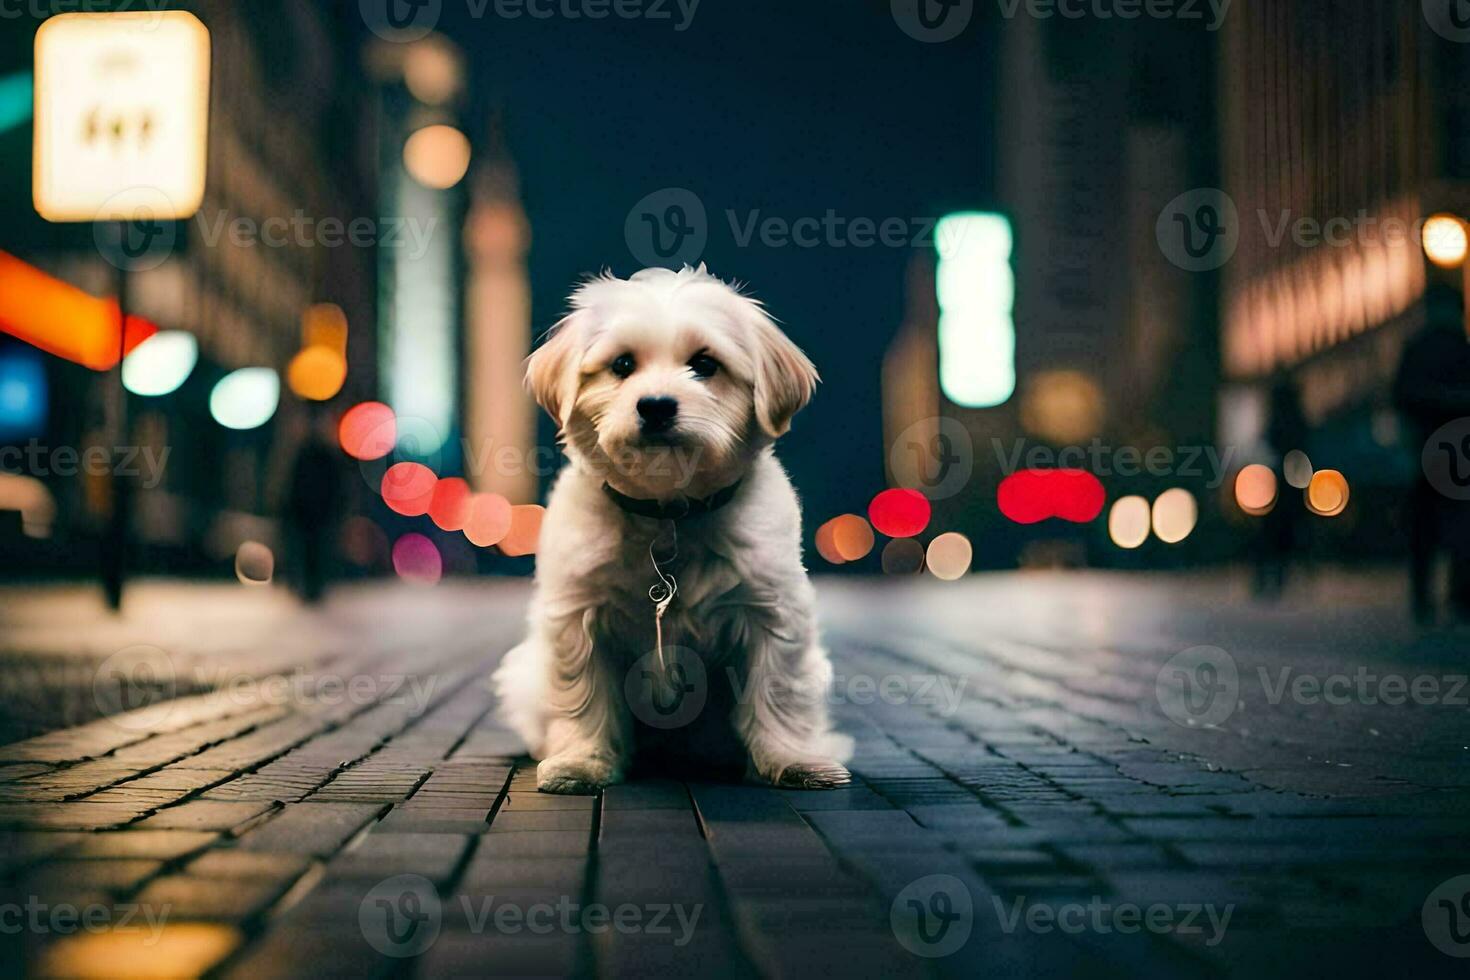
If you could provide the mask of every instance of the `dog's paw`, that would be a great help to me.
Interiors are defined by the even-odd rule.
[[[825,763],[797,763],[784,767],[775,781],[776,785],[785,788],[813,790],[823,790],[839,788],[851,784],[851,773],[843,766],[834,762]]]
[[[537,769],[537,785],[539,791],[548,793],[578,795],[592,795],[607,786],[621,781],[621,773],[618,767],[610,761],[602,758],[581,756],[556,756],[540,762]]]

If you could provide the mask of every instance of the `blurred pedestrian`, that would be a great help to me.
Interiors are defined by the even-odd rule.
[[[1276,599],[1283,592],[1292,558],[1300,543],[1300,527],[1304,507],[1296,495],[1283,493],[1262,520],[1257,555],[1256,594]],[[1289,374],[1283,372],[1275,378],[1271,388],[1266,433],[1266,439],[1274,455],[1282,461],[1290,451],[1303,449],[1308,435],[1308,426],[1302,410],[1296,386]]]
[[[286,508],[297,584],[303,599],[312,603],[318,602],[324,593],[331,553],[336,537],[343,485],[340,454],[324,431],[331,428],[330,420],[313,404],[313,421],[292,465]]]
[[[1402,417],[1412,446],[1419,450],[1432,433],[1446,423],[1470,415],[1470,348],[1465,329],[1463,293],[1449,285],[1433,284],[1425,295],[1425,326],[1405,344],[1393,391],[1393,400]],[[1436,559],[1442,551],[1449,555],[1451,567],[1451,602],[1459,616],[1470,616],[1470,549],[1462,546],[1470,532],[1470,508],[1463,502],[1450,499],[1435,489],[1421,465],[1408,501],[1412,611],[1421,624],[1434,619],[1433,574]]]

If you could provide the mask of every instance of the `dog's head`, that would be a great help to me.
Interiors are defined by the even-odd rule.
[[[625,280],[605,276],[586,283],[571,296],[571,311],[528,361],[527,382],[536,399],[557,421],[570,454],[605,477],[617,489],[638,497],[705,496],[736,481],[758,452],[788,430],[791,419],[809,400],[819,377],[810,361],[780,330],[760,305],[701,268],[676,272],[649,268]]]

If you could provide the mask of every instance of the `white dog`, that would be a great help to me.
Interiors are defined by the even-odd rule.
[[[527,383],[540,404],[557,420],[569,463],[551,491],[540,539],[528,639],[507,654],[494,679],[503,716],[539,760],[538,787],[545,792],[587,793],[623,779],[634,754],[635,732],[649,733],[648,699],[696,697],[706,715],[717,714],[750,773],[761,780],[787,787],[828,788],[847,783],[851,740],[832,731],[825,699],[832,668],[815,630],[813,590],[801,563],[800,505],[771,447],[810,398],[819,379],[811,363],[754,301],[699,267],[678,272],[650,268],[624,281],[607,275],[586,283],[571,297],[571,311],[528,361]],[[687,756],[715,759],[723,746],[686,717],[675,734]],[[733,704],[722,713],[703,688],[727,680]]]

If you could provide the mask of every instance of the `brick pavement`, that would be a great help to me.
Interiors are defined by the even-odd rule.
[[[197,628],[170,633],[171,699],[0,747],[0,872],[6,905],[0,948],[36,976],[502,976],[557,975],[981,976],[1452,975],[1470,946],[1470,900],[1436,887],[1470,870],[1470,721],[1443,689],[1438,704],[1330,704],[1266,697],[1280,665],[1315,676],[1346,669],[1446,678],[1464,670],[1462,634],[1415,638],[1380,592],[1347,587],[1282,608],[1248,607],[1222,582],[1007,576],[943,585],[823,583],[821,591],[839,679],[831,695],[842,727],[857,738],[853,786],[826,794],[648,776],[588,798],[536,794],[533,768],[494,719],[484,678],[517,632],[524,585],[448,586],[431,593],[371,589],[348,595],[317,617],[279,606],[244,633]],[[1200,643],[1228,650],[1241,680],[1235,709],[1216,725],[1171,721],[1155,684],[1175,652]],[[5,603],[13,644],[63,642],[44,622]],[[87,626],[93,667],[110,649],[106,627]],[[149,631],[135,619],[122,627],[130,643],[148,643]],[[79,928],[67,908],[96,920]]]

